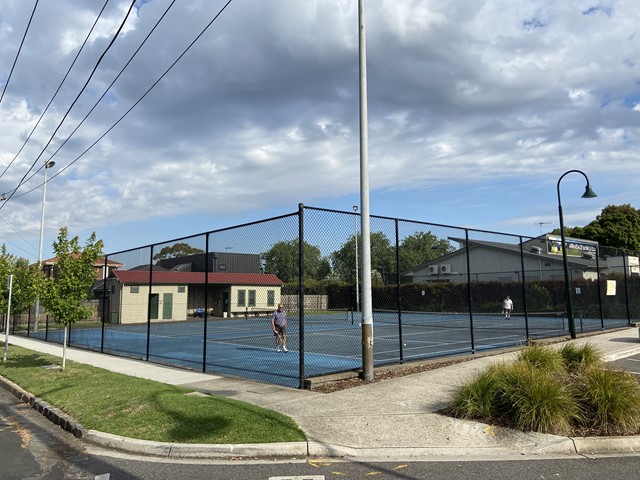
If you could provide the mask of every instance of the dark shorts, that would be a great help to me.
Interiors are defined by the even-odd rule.
[[[276,331],[274,333],[275,336],[282,335],[283,337],[286,333],[286,326],[287,325],[283,326],[274,325]]]

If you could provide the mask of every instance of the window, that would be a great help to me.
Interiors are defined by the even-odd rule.
[[[267,293],[267,306],[274,306],[275,304],[275,291],[273,290],[268,290]]]
[[[241,306],[245,306],[246,302],[246,298],[245,300],[246,295],[246,291],[244,290],[238,290],[238,296],[237,305],[243,307]]]
[[[139,293],[139,286],[137,285],[131,285],[130,288],[130,293]]]
[[[186,290],[186,286],[184,285],[179,285],[178,288],[178,293],[185,293]]]
[[[253,307],[257,306],[256,305],[256,290],[249,290],[248,293],[248,306]]]

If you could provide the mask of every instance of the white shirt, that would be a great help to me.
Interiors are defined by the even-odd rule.
[[[503,300],[503,308],[506,310],[512,310],[513,308],[513,303],[511,299],[510,298]]]

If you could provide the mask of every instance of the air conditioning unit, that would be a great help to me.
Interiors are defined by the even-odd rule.
[[[530,251],[539,255],[542,253],[542,248],[537,246],[532,246],[530,250],[532,250]]]
[[[431,265],[428,267],[429,273],[430,274],[438,274],[439,270],[439,266],[437,265]]]
[[[440,273],[452,273],[452,269],[450,264],[444,264],[440,265]]]

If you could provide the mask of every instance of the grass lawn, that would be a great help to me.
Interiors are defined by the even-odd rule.
[[[61,365],[61,358],[10,345],[6,363],[0,363],[0,374],[35,396],[60,409],[88,429],[139,439],[163,442],[215,444],[238,443],[261,443],[306,441],[305,435],[292,419],[278,413],[253,405],[219,396],[195,396],[187,395],[193,390],[116,373],[67,360],[65,370],[44,368],[49,365]]]

